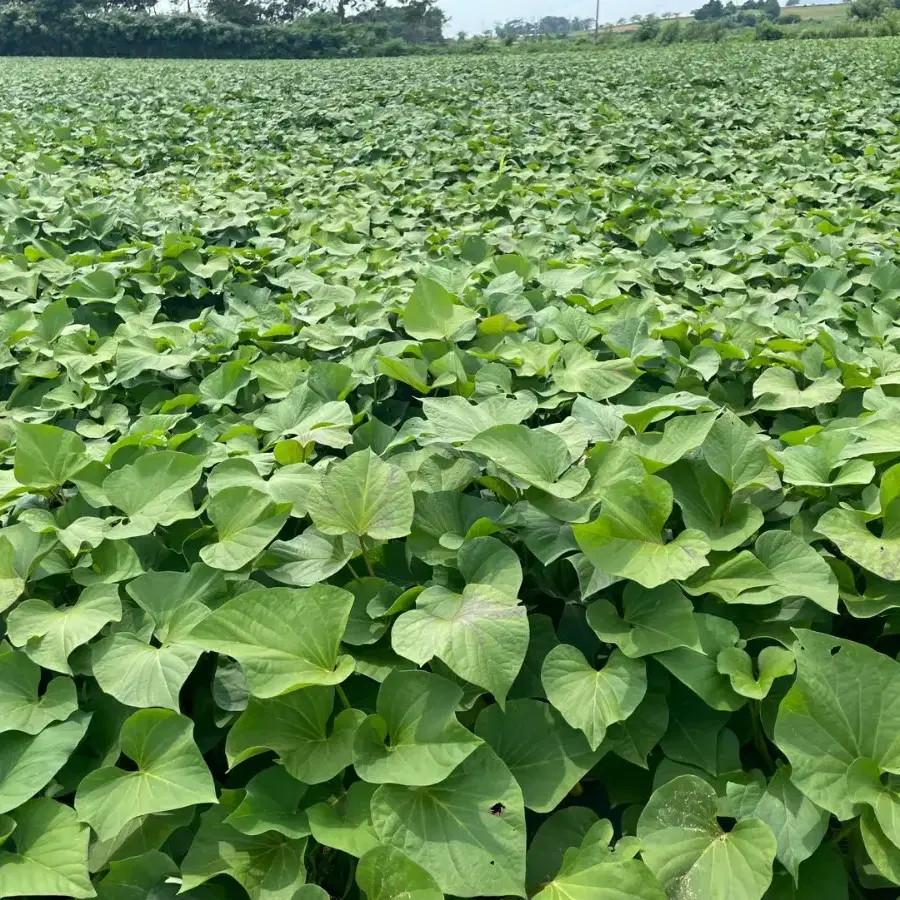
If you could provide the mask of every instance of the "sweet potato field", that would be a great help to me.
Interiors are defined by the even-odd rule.
[[[104,900],[435,900],[473,897],[548,900],[889,900],[900,891],[900,228],[900,42],[864,40],[553,55],[282,63],[2,60],[0,78],[0,897],[98,897]]]

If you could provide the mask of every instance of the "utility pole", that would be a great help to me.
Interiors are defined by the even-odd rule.
[[[595,43],[599,41],[599,18],[600,0],[596,0],[595,21]]]

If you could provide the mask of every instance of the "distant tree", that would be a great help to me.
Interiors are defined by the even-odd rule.
[[[725,13],[725,9],[721,0],[708,0],[703,6],[693,11],[694,18],[699,21],[718,19],[723,17]]]
[[[854,0],[850,3],[849,16],[866,21],[879,18],[886,12],[889,7],[888,0]]]
[[[260,3],[255,0],[207,0],[207,12],[212,18],[240,25],[252,25],[257,24],[265,18],[264,11]]]
[[[408,2],[398,6],[376,5],[362,11],[348,20],[354,23],[366,23],[385,30],[387,38],[400,39],[409,43],[424,44],[434,44],[442,42],[445,17],[442,11],[434,3],[416,3]]]
[[[570,22],[566,17],[554,16],[545,16],[538,22],[539,33],[546,34],[564,34],[569,32],[571,27]]]
[[[634,32],[634,39],[639,42],[648,42],[656,39],[659,34],[661,27],[660,20],[656,16],[651,14],[646,16],[641,19],[638,29]]]
[[[677,43],[682,40],[683,36],[682,22],[677,19],[667,23],[662,29],[659,35],[658,39],[660,43],[665,45],[670,44]]]
[[[766,17],[773,22],[781,16],[781,8],[778,0],[765,0],[762,9]]]
[[[788,7],[798,6],[800,4],[800,0],[787,0],[786,4],[784,4]]]
[[[464,30],[459,30],[456,35],[456,41],[465,41],[467,38],[467,34]]]
[[[157,5],[158,0],[101,0],[96,5],[106,10],[119,9],[123,9],[135,12],[148,12],[154,9]],[[82,5],[87,5],[83,2]]]

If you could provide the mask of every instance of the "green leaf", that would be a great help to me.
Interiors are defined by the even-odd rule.
[[[401,469],[378,458],[369,448],[334,464],[319,484],[311,490],[308,500],[309,513],[320,532],[331,535],[351,534],[360,537],[367,535],[377,540],[386,540],[402,537],[410,533],[414,510],[414,500],[408,477]]]
[[[522,568],[517,554],[500,540],[487,536],[474,538],[465,542],[458,552],[457,564],[461,573],[467,584],[481,584],[489,586],[512,597],[517,597],[522,584],[523,578]]]
[[[732,689],[729,678],[718,671],[717,660],[719,654],[723,649],[735,646],[740,638],[739,629],[729,620],[706,614],[697,614],[695,620],[700,640],[700,649],[680,648],[657,654],[656,659],[677,678],[714,709],[733,711],[744,705],[745,700]]]
[[[633,658],[650,655],[679,647],[699,648],[699,638],[693,612],[693,605],[674,583],[649,590],[631,582],[626,586],[623,596],[621,617],[610,601],[601,599],[590,604],[587,610],[587,623],[602,641],[616,645],[625,655]]]
[[[168,879],[174,879],[178,874],[178,869],[170,857],[160,851],[149,851],[142,854],[110,863],[109,871],[97,884],[99,900],[143,900],[154,893]]]
[[[0,612],[5,611],[20,597],[25,587],[25,580],[16,573],[16,553],[14,548],[7,537],[0,537]]]
[[[115,277],[111,272],[101,269],[95,269],[70,284],[66,290],[66,296],[81,300],[84,303],[113,303],[121,298],[123,292],[122,288],[117,287]]]
[[[7,732],[0,741],[0,813],[5,813],[16,808],[43,789],[63,766],[75,750],[85,734],[91,717],[79,711],[67,720],[47,727],[36,735],[28,735],[22,732]]]
[[[110,503],[121,510],[131,519],[147,520],[150,528],[158,522],[170,525],[170,508],[185,492],[190,490],[200,479],[202,471],[202,458],[172,451],[161,451],[142,456],[135,463],[112,472],[103,482],[103,490]]]
[[[669,726],[669,710],[666,697],[648,690],[635,711],[624,721],[611,725],[607,731],[606,744],[609,750],[627,761],[648,769],[647,758],[666,733]]]
[[[900,680],[900,664],[873,649],[857,643],[806,630],[797,630],[798,641],[793,650],[797,664],[797,679],[780,704],[775,725],[775,742],[788,758],[792,768],[792,781],[813,802],[845,821],[857,814],[852,790],[854,765],[861,760],[869,761],[881,772],[900,771],[900,737],[895,723],[900,715],[893,706]]]
[[[668,697],[669,709],[668,727],[660,742],[660,748],[668,759],[693,767],[714,776],[726,774],[740,769],[739,760],[736,765],[728,751],[728,731],[723,727],[729,722],[729,713],[712,708],[697,695],[684,686],[675,683]]]
[[[353,856],[360,857],[381,843],[374,830],[370,808],[371,800],[377,787],[358,780],[351,785],[347,791],[332,801],[315,804],[306,810],[313,837],[316,842],[324,846],[334,848]]]
[[[24,649],[29,658],[43,667],[67,674],[73,674],[68,659],[74,649],[86,643],[96,636],[105,625],[121,618],[122,610],[117,587],[113,585],[96,585],[83,590],[74,605],[56,607],[44,600],[27,599],[10,612],[7,618],[8,637],[12,643]]]
[[[611,485],[604,493],[601,515],[590,523],[573,526],[575,538],[588,559],[601,571],[611,575],[627,578],[651,589],[668,581],[685,579],[705,565],[710,546],[703,533],[690,530],[682,531],[672,542],[664,542],[662,531],[672,511],[673,495],[671,487],[659,477],[648,475],[642,481],[624,480]]]
[[[419,278],[403,312],[402,319],[403,328],[409,335],[418,340],[447,340],[464,327],[475,321],[477,317],[475,313],[467,308],[455,303],[453,297],[442,285],[428,277]]]
[[[354,767],[363,780],[378,784],[388,783],[415,786],[435,785],[446,777],[483,742],[458,722],[455,712],[463,696],[463,690],[444,679],[426,672],[395,670],[388,675],[379,688],[375,715],[370,716],[361,723],[354,742]]]
[[[801,408],[810,408],[823,404],[831,403],[841,395],[843,388],[839,380],[839,372],[833,370],[829,375],[812,381],[806,388],[798,387],[796,376],[791,370],[780,367],[773,367],[765,370],[753,384],[752,396],[757,399],[756,409],[768,411],[776,411]]]
[[[841,453],[848,442],[848,437],[818,434],[805,444],[788,447],[780,453],[780,459],[784,467],[784,481],[791,484],[807,487],[825,488],[856,484],[866,485],[875,477],[875,467],[869,460],[857,459],[842,462]],[[837,468],[837,472],[832,476],[832,471]]]
[[[764,445],[754,430],[749,427],[733,412],[726,410],[714,423],[701,447],[701,453],[708,466],[725,481],[732,492],[751,487],[778,487],[778,477],[768,458]]]
[[[717,668],[720,673],[728,676],[735,691],[743,696],[760,701],[768,694],[775,679],[793,674],[795,667],[794,658],[791,652],[780,647],[768,646],[760,651],[756,665],[758,675],[754,671],[753,661],[745,650],[735,647],[726,648],[720,651],[717,657]]]
[[[230,487],[216,494],[209,503],[208,514],[217,531],[218,542],[201,548],[200,557],[210,567],[231,572],[240,569],[257,557],[278,534],[288,517],[282,507],[272,502],[268,495],[256,490],[239,487]]]
[[[242,833],[248,835],[263,834],[272,830],[289,838],[300,838],[308,836],[310,832],[305,814],[299,807],[307,791],[307,786],[294,778],[280,766],[274,766],[257,774],[248,782],[243,799],[224,821]]]
[[[311,685],[333,685],[344,681],[352,671],[354,664],[351,657],[339,654],[339,644],[347,623],[353,602],[353,594],[328,585],[318,585],[305,589],[275,588],[249,591],[225,603],[197,625],[186,640],[198,647],[233,657],[241,664],[253,694],[258,697],[272,697]]]
[[[641,842],[642,858],[659,880],[670,898],[702,896],[707,900],[761,900],[772,879],[772,865],[776,852],[776,838],[767,824],[756,818],[741,819],[730,832],[724,832],[716,819],[716,791],[699,777],[685,775],[674,779],[655,791],[640,816],[636,833]]]
[[[181,865],[182,891],[191,891],[218,875],[227,875],[243,887],[252,900],[295,900],[297,892],[306,880],[305,858],[307,838],[289,839],[275,830],[258,835],[245,835],[224,820],[236,809],[241,797],[240,792],[224,791],[219,805],[202,814],[200,826]]]
[[[282,437],[291,437],[301,445],[313,443],[339,449],[351,443],[349,429],[353,423],[353,412],[346,402],[325,402],[304,384],[291,390],[283,400],[265,407],[254,421],[254,426],[268,433],[267,440],[269,444]]]
[[[489,744],[506,765],[520,786],[526,807],[539,812],[551,812],[602,756],[603,750],[591,748],[585,736],[568,725],[557,711],[547,704],[537,700],[522,699],[510,701],[503,712],[497,705],[489,706],[480,713],[475,728],[476,733]]]
[[[415,515],[407,545],[412,553],[430,565],[447,564],[456,559],[457,552],[470,532],[477,527],[477,523],[483,519],[494,520],[504,511],[502,505],[477,497],[452,491],[441,491],[433,494],[415,493]]]
[[[574,342],[566,345],[555,361],[552,370],[552,377],[558,389],[583,396],[594,402],[605,400],[623,393],[635,382],[640,375],[640,371],[631,359],[597,360],[596,356],[585,348]]]
[[[282,696],[265,699],[251,697],[246,709],[230,729],[227,738],[226,749],[229,765],[233,767],[247,759],[270,750],[276,752],[286,771],[299,781],[314,784],[330,780],[353,762],[353,743],[357,729],[366,714],[359,710],[345,710],[336,716],[330,732],[328,728],[334,706],[334,689],[330,687],[308,687]]]
[[[560,498],[571,498],[581,493],[589,478],[589,471],[579,467],[571,468],[571,459],[565,443],[561,437],[546,429],[531,429],[523,425],[498,425],[483,431],[463,446],[465,450],[487,457],[491,462],[527,484]]]
[[[800,865],[815,852],[827,832],[829,816],[827,812],[819,808],[800,792],[791,780],[789,768],[782,767],[775,774],[766,788],[754,783],[742,785],[729,783],[727,787],[727,795],[732,807],[734,817],[738,819],[756,818],[767,824],[775,834],[777,843],[776,857],[796,881],[799,877]]]
[[[601,744],[610,725],[625,720],[636,710],[648,688],[644,661],[628,659],[620,650],[613,651],[604,667],[598,671],[590,665],[579,650],[567,644],[560,644],[548,652],[543,664],[541,678],[548,700],[562,715],[568,724],[584,733],[592,750],[596,750]]]
[[[760,535],[755,544],[754,549],[757,557],[768,569],[774,582],[771,586],[741,592],[735,602],[759,605],[769,604],[790,597],[806,597],[830,612],[837,612],[838,589],[837,578],[823,557],[812,547],[800,538],[787,531],[772,530]]]
[[[100,687],[122,703],[135,707],[161,707],[176,711],[180,710],[179,695],[182,687],[196,664],[201,652],[199,648],[183,644],[174,644],[157,647],[130,633],[117,633],[92,644],[92,671]]]
[[[366,853],[359,861],[356,871],[356,880],[367,900],[443,900],[443,895],[436,882],[426,870],[414,863],[397,849],[390,847],[376,847]]]
[[[831,540],[843,554],[867,570],[889,581],[900,581],[900,532],[894,524],[886,520],[881,535],[877,536],[867,527],[870,517],[867,513],[850,509],[838,508],[827,511],[819,520],[815,527],[816,532]],[[894,508],[900,511],[900,502]]]
[[[482,584],[466,585],[461,595],[437,586],[428,588],[416,597],[416,609],[402,614],[394,623],[391,640],[394,651],[420,666],[434,657],[439,658],[458,676],[491,692],[501,706],[524,661],[529,639],[529,629],[526,609],[515,598]]]
[[[51,799],[39,798],[30,801],[16,810],[13,816],[15,827],[12,837],[12,846],[0,852],[0,897],[62,896],[72,898],[89,898],[97,896],[90,882],[87,863],[89,832],[86,826],[79,823],[74,810]]]
[[[16,430],[16,448],[14,466],[15,479],[21,484],[33,489],[54,489],[66,483],[90,462],[84,443],[77,434],[51,425],[31,424],[19,424]]]
[[[482,746],[463,761],[449,777],[437,785],[417,788],[391,785],[381,785],[372,796],[371,806],[373,827],[380,842],[398,849],[429,873],[443,892],[461,897],[509,895],[525,897],[525,818],[521,790],[507,768],[489,747]]]
[[[806,861],[799,868],[799,885],[788,871],[776,870],[770,889],[765,896],[765,900],[849,900],[848,879],[844,861],[837,851],[825,843]]]
[[[894,885],[900,885],[900,850],[896,845],[884,832],[873,810],[868,807],[863,809],[860,819],[860,833],[864,847],[878,873]]]
[[[738,598],[743,594],[757,588],[767,588],[776,585],[776,576],[768,566],[747,549],[734,554],[720,554],[709,557],[710,566],[699,571],[692,578],[682,585],[684,591],[693,596],[712,594],[720,598],[726,603],[742,602]]]
[[[23,653],[15,651],[4,641],[0,641],[0,732],[17,731],[32,735],[36,734],[54,722],[66,719],[78,708],[75,683],[68,677],[52,678],[39,696],[40,668]]]
[[[644,862],[634,859],[639,846],[634,839],[624,838],[614,849],[608,846],[613,836],[613,829],[609,820],[601,820],[590,829],[580,846],[567,850],[559,870],[555,876],[536,896],[535,900],[619,900],[626,897],[635,900],[664,900],[665,896],[656,879]]]
[[[743,543],[763,526],[763,511],[750,503],[735,503],[726,483],[699,460],[682,460],[667,470],[663,476],[673,488],[675,500],[679,507],[686,527],[700,531],[705,534],[713,550],[731,550]]]
[[[326,580],[344,567],[359,548],[358,543],[349,535],[329,536],[312,527],[288,541],[275,541],[269,546],[265,555],[260,562],[260,567],[265,569],[267,575],[279,583],[300,587],[308,587]]]
[[[199,393],[206,405],[214,412],[220,410],[222,406],[234,404],[237,398],[238,392],[252,380],[254,374],[246,369],[246,360],[238,359],[224,364],[203,379],[198,386]]]
[[[188,635],[195,625],[208,615],[210,606],[217,606],[227,595],[226,581],[222,572],[208,567],[202,563],[195,563],[188,572],[149,572],[129,582],[126,588],[127,594],[152,618],[154,635],[161,642],[177,642]]]
[[[101,840],[112,838],[130,821],[138,816],[168,811],[195,804],[216,803],[217,799],[212,777],[192,737],[193,727],[191,720],[169,710],[149,709],[136,712],[124,722],[120,736],[121,752],[135,763],[136,769],[127,771],[113,766],[102,767],[92,772],[81,781],[75,799],[75,807],[81,820],[88,822]]]
[[[620,446],[641,459],[648,471],[652,473],[671,465],[702,445],[719,414],[715,412],[670,418],[664,425],[662,432],[647,432],[637,435],[623,437],[619,442]]]
[[[580,846],[585,837],[599,820],[598,816],[593,810],[578,806],[566,806],[547,816],[538,827],[529,845],[526,858],[527,866],[527,882],[530,893],[534,887],[548,883],[559,870],[567,850]]]
[[[639,363],[653,358],[666,356],[666,349],[664,343],[660,340],[649,337],[649,328],[646,318],[631,317],[618,320],[606,333],[602,339],[604,344],[611,348],[618,356],[629,358]]]
[[[537,402],[533,395],[524,393],[516,397],[494,396],[476,404],[471,403],[462,397],[422,398],[422,408],[427,418],[426,433],[441,442],[452,444],[464,443],[494,426],[506,424],[516,425],[526,420],[536,411]]]

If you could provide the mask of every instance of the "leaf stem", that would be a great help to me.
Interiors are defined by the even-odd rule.
[[[370,577],[376,577],[374,570],[366,554],[366,551],[362,536],[358,535],[358,539],[362,556],[366,566],[366,568]]]
[[[345,900],[348,896],[352,888],[357,865],[354,859],[349,867],[347,881],[342,896],[342,900]]]
[[[342,686],[339,683],[336,687],[336,691],[339,697],[344,708],[348,710],[353,708]]]
[[[754,744],[771,773],[775,772],[777,767],[771,754],[761,721],[760,714],[759,701],[751,701],[750,707],[751,721],[751,727]]]
[[[357,582],[361,580],[360,577],[352,565],[352,564],[348,559],[347,565],[353,577]]]

